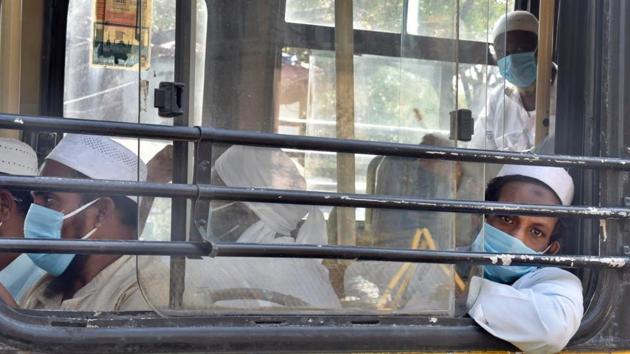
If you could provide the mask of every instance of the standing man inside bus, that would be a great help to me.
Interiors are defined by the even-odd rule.
[[[101,254],[86,255],[38,253],[29,255],[33,262],[49,274],[32,287],[21,302],[22,307],[33,309],[96,310],[112,311],[121,310],[146,310],[150,308],[140,296],[136,279],[135,258],[131,256],[105,255]],[[132,240],[137,238],[137,202],[134,196],[111,196],[88,193],[58,192],[38,192],[33,192],[34,202],[27,213],[24,225],[24,233],[26,238],[51,239]],[[146,180],[146,167],[136,154],[109,138],[68,134],[47,157],[39,174],[48,177],[102,179],[130,181]]]
[[[563,269],[551,267],[538,268],[531,266],[483,266],[484,278],[474,276],[470,282],[467,304],[469,314],[476,322],[493,336],[506,340],[525,352],[544,353],[554,353],[563,349],[579,327],[583,314],[583,299],[581,282],[576,276]],[[561,228],[557,217],[488,215],[484,226],[472,245],[472,250],[477,252],[543,254],[555,254],[560,250]],[[507,203],[550,205],[571,205],[574,192],[573,180],[563,168],[550,167],[505,165],[496,177],[488,184],[485,200]]]
[[[470,147],[479,149],[517,151],[531,151],[535,145],[536,99],[537,53],[538,37],[538,21],[535,16],[526,11],[514,11],[502,16],[495,25],[491,35],[493,54],[498,66],[500,73],[506,80],[506,84],[498,87],[490,93],[486,107],[475,122],[474,131]],[[555,131],[556,86],[555,77],[556,69],[554,64],[550,92],[549,138],[536,150],[546,153],[553,153],[553,138]]]

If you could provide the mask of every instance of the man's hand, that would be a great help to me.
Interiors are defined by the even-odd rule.
[[[0,297],[8,306],[18,308],[16,307],[20,307],[18,305],[12,296],[5,287],[1,284],[0,285]]]

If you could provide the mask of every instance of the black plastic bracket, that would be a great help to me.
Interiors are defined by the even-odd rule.
[[[450,140],[471,141],[472,136],[474,131],[474,121],[472,117],[472,112],[468,109],[458,109],[458,110],[449,112],[450,118]]]
[[[155,89],[154,98],[154,107],[158,108],[158,115],[162,117],[175,117],[183,115],[183,100],[185,84],[184,83],[176,82],[160,82],[159,88]]]

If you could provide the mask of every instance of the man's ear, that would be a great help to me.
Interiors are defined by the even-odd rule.
[[[96,218],[97,224],[102,224],[106,220],[113,215],[115,208],[114,200],[109,197],[101,197],[95,204],[97,210],[97,214]]]
[[[557,241],[552,241],[550,245],[549,249],[547,253],[554,255],[558,253],[560,251],[561,247],[560,243]]]
[[[12,194],[5,190],[0,190],[0,222],[4,222],[9,219],[10,215],[13,213],[17,206]]]

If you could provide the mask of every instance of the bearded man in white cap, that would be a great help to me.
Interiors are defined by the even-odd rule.
[[[563,349],[579,327],[583,314],[583,299],[581,281],[574,275],[560,268],[548,267],[539,268],[531,266],[483,266],[484,278],[474,276],[470,282],[467,302],[469,315],[482,327],[492,335],[512,343],[522,351],[536,353],[555,353]],[[472,245],[472,250],[477,252],[535,254],[556,254],[561,248],[562,225],[557,218],[544,216],[488,215],[482,229]],[[506,165],[489,184],[486,193],[486,200],[507,203],[550,205],[571,205],[574,193],[573,180],[564,169],[552,167]]]
[[[538,21],[535,16],[526,11],[513,11],[501,17],[495,25],[491,35],[493,54],[501,74],[506,80],[506,85],[501,85],[491,92],[488,98],[488,104],[475,123],[474,132],[470,147],[489,150],[524,151],[532,150],[535,146],[535,119],[537,60],[536,56],[538,39]],[[537,147],[537,151],[545,153],[553,153],[553,138],[555,131],[555,111],[556,93],[555,74],[556,70],[554,64],[550,94],[550,116],[547,121],[549,125],[549,138]]]
[[[109,311],[122,310],[147,310],[151,307],[143,301],[137,285],[135,257],[97,254],[88,255],[34,253],[28,255],[35,264],[49,273],[29,290],[20,304],[24,307],[34,309],[97,310]],[[33,192],[34,202],[27,213],[24,225],[24,234],[26,238],[51,239],[132,240],[137,239],[137,198],[128,196],[112,196],[87,193],[57,192],[38,192]],[[136,154],[108,137],[67,134],[47,157],[39,174],[48,177],[101,179],[128,181],[146,180],[146,167]]]

